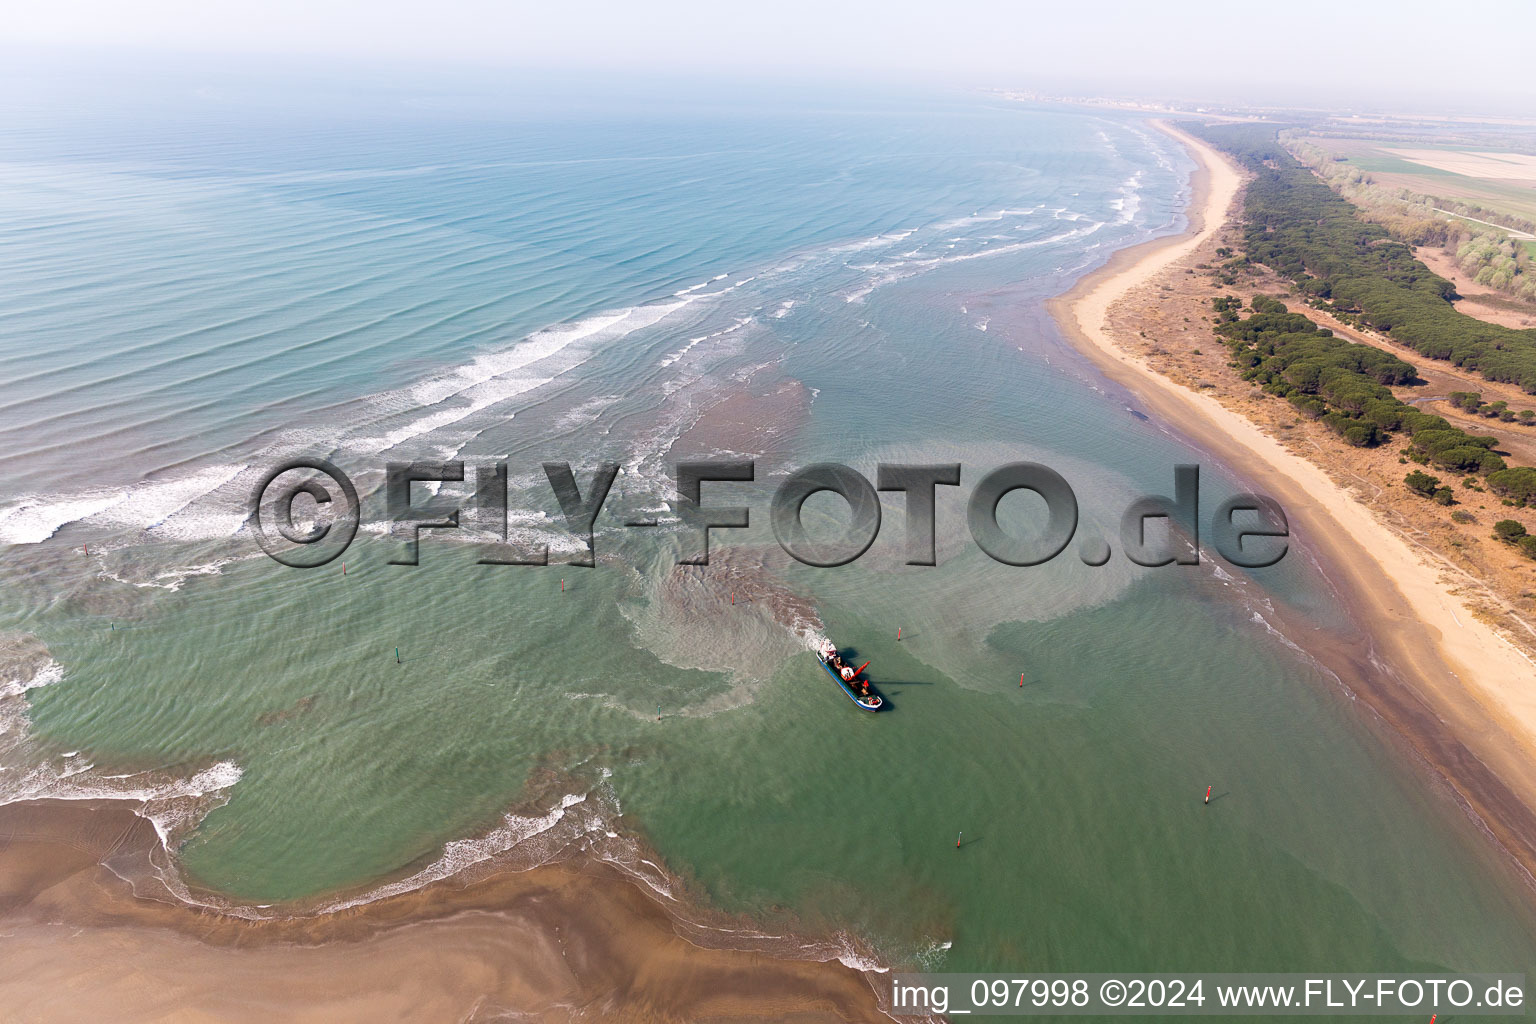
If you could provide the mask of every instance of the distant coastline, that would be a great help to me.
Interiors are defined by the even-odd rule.
[[[1442,578],[1444,572],[1348,493],[1323,467],[1296,454],[1247,417],[1205,392],[1179,385],[1151,366],[1116,319],[1135,319],[1116,304],[1140,299],[1156,303],[1155,280],[1194,261],[1228,222],[1243,183],[1238,170],[1215,150],[1162,120],[1150,123],[1182,144],[1196,163],[1186,232],[1124,249],[1048,304],[1063,333],[1107,375],[1136,393],[1155,413],[1221,458],[1290,511],[1293,532],[1321,557],[1326,572],[1373,641],[1390,671],[1367,652],[1320,652],[1342,680],[1401,736],[1413,753],[1449,784],[1460,803],[1518,864],[1528,885],[1536,883],[1536,697],[1522,684],[1536,669],[1528,657],[1484,622]]]

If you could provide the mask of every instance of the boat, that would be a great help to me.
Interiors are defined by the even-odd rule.
[[[859,691],[867,686],[867,678],[860,686],[860,679],[864,666],[860,666],[853,674],[850,680],[844,680],[832,661],[837,654],[836,650],[829,642],[816,652],[822,666],[850,699],[859,707],[867,711],[874,712],[880,711],[884,703],[882,698],[872,691],[862,694]]]

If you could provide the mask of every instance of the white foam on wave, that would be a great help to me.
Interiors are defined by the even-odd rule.
[[[140,588],[161,589],[174,592],[180,590],[187,580],[196,577],[222,574],[223,567],[233,562],[261,556],[257,553],[237,558],[216,559],[207,563],[175,567],[155,572],[146,578],[134,579],[115,572],[103,570],[100,574],[102,578]]]
[[[979,224],[999,222],[1006,219],[1025,218],[1034,214],[1040,207],[1025,209],[1015,209],[1005,208],[986,212],[978,211],[970,215],[944,221],[934,226],[936,231],[951,231],[957,228]]]
[[[205,815],[243,775],[240,766],[232,761],[220,761],[185,777],[157,771],[108,775],[96,772],[94,764],[78,762],[78,751],[56,756],[40,756],[31,748],[25,691],[61,681],[62,669],[51,661],[26,682],[11,680],[0,686],[0,750],[7,769],[0,776],[0,805],[35,800],[111,800],[138,803],[137,813],[152,823],[166,849],[174,849],[179,837]]]
[[[728,274],[719,274],[709,280],[684,288],[673,293],[674,297],[682,297],[707,287],[712,283],[722,280],[728,276]]]
[[[564,794],[557,806],[542,816],[505,815],[501,825],[479,836],[448,842],[439,857],[422,869],[404,878],[373,889],[357,897],[335,901],[320,908],[320,913],[331,913],[419,889],[434,882],[460,873],[474,866],[523,846],[536,838],[550,833],[571,814],[579,818],[577,834],[593,831],[607,832],[602,813],[595,811],[585,815],[579,814],[589,794]]]
[[[210,466],[183,476],[148,481],[126,488],[51,497],[26,497],[0,511],[0,544],[34,544],[49,539],[63,526],[78,523],[114,529],[128,528],[148,531],[164,526],[198,500],[228,484],[248,468],[245,464]]]
[[[861,302],[874,291],[883,286],[915,275],[937,266],[1015,253],[1049,245],[1080,239],[1092,234],[1104,226],[1104,222],[1090,220],[1087,225],[1041,239],[1013,242],[974,251],[953,253],[942,256],[892,262],[871,267],[876,272],[864,281],[861,286],[844,293],[843,298],[847,303]],[[1083,219],[1079,213],[1065,219]]]
[[[247,465],[213,465],[180,477],[153,482],[130,489],[124,499],[93,518],[107,525],[156,529],[200,498],[217,490],[246,470]]]
[[[694,302],[720,296],[753,280],[750,276],[716,291],[697,290],[730,276],[721,273],[667,302],[637,305],[604,312],[535,332],[507,349],[480,354],[468,362],[431,375],[404,388],[367,398],[373,414],[343,435],[338,447],[374,456],[434,432],[460,425],[467,417],[543,385],[588,359],[599,345],[653,326]],[[113,530],[130,529],[151,533],[150,539],[205,540],[233,536],[246,525],[249,464],[222,464],[126,486],[69,494],[24,496],[0,508],[0,545],[38,544],[49,539],[65,526],[76,523]],[[453,437],[437,447],[445,458],[463,449],[469,437]],[[335,445],[334,432],[320,436]]]
[[[669,367],[675,363],[689,352],[694,347],[708,338],[708,335],[701,335],[692,338],[680,349],[661,360],[659,365],[662,367]]]
[[[914,233],[915,229],[906,229],[882,234],[859,240],[828,247],[827,252],[834,253],[845,253],[887,247],[905,239]]]
[[[933,941],[915,954],[913,958],[925,972],[938,972],[942,967],[952,946],[952,941]]]
[[[549,558],[586,553],[589,549],[585,538],[557,529],[544,513],[523,513],[509,509],[506,536],[507,543],[523,553],[535,551],[540,545],[547,546]],[[440,531],[430,540],[431,544],[484,544],[499,540],[499,521],[491,527],[497,532],[493,536],[473,528]],[[360,532],[379,537],[390,536],[395,525],[391,520],[365,520],[359,527]],[[625,534],[622,525],[594,530],[594,536],[599,540]],[[551,523],[547,526],[528,525],[534,521]],[[474,526],[474,521],[466,518],[466,526]]]
[[[50,499],[31,497],[25,498],[0,511],[0,543],[14,545],[39,543],[49,538],[66,524],[87,518],[101,512],[124,499],[124,491],[105,495],[73,496]]]
[[[477,412],[549,383],[554,378],[584,360],[578,352],[566,365],[538,367],[575,346],[607,336],[619,336],[655,323],[688,303],[686,298],[675,302],[617,310],[541,331],[509,349],[488,353],[402,389],[375,396],[370,402],[381,412],[381,419],[397,415],[409,415],[407,422],[379,433],[354,434],[343,441],[347,449],[376,455],[426,434],[455,425]]]
[[[568,430],[595,422],[623,396],[615,394],[604,394],[588,400],[565,411],[556,422],[557,429]]]
[[[845,966],[854,970],[869,973],[888,973],[890,968],[882,965],[870,955],[860,951],[848,936],[838,936],[839,947],[833,957]]]
[[[62,666],[50,659],[46,664],[25,678],[0,679],[0,698],[19,696],[29,690],[53,684],[61,680],[63,676]]]
[[[688,342],[681,348],[665,357],[660,361],[659,365],[664,368],[672,366],[680,360],[699,344],[714,339],[730,335],[740,330],[753,322],[755,317],[738,317],[732,326],[715,331],[711,333],[690,338]]]
[[[243,773],[234,761],[221,761],[182,779],[147,772],[113,775],[92,775],[67,769],[67,761],[60,759],[65,768],[50,762],[25,771],[1,777],[6,781],[0,787],[0,805],[40,799],[63,800],[120,800],[138,802],[145,805],[158,805],[203,798],[221,793],[237,784]],[[163,840],[170,841],[178,830],[177,826],[188,818],[168,807],[144,815],[154,823]],[[14,724],[7,722],[0,725],[0,732],[10,731]]]
[[[1119,198],[1112,200],[1109,205],[1120,214],[1115,223],[1119,224],[1130,223],[1140,208],[1140,187],[1142,179],[1142,172],[1138,170],[1123,180],[1118,189]]]
[[[355,431],[343,441],[343,448],[376,455],[436,431],[457,425],[466,418],[542,386],[587,361],[599,347],[658,324],[696,301],[714,299],[744,286],[756,278],[750,276],[713,291],[683,290],[669,302],[637,305],[604,312],[568,323],[540,330],[508,349],[483,353],[471,361],[433,375],[406,388],[377,395],[370,400],[379,413],[372,422],[379,423],[398,416],[411,416],[405,423],[376,433],[366,427]],[[706,284],[723,280],[729,274],[719,274]]]
[[[130,804],[134,813],[151,823],[165,852],[173,853],[184,836],[214,808],[225,801],[229,790],[239,782],[243,771],[233,760],[220,761],[184,776],[165,770],[104,774],[79,749],[52,755],[34,741],[30,733],[27,691],[60,682],[64,677],[62,666],[48,658],[25,678],[9,678],[0,683],[0,805],[37,800],[70,801],[106,800]],[[191,902],[191,894],[166,861],[157,858],[152,869],[172,893]]]

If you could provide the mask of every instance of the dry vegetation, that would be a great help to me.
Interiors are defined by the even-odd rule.
[[[1414,364],[1425,383],[1392,388],[1395,395],[1477,433],[1496,436],[1511,465],[1536,465],[1536,427],[1500,423],[1461,413],[1445,401],[1451,390],[1481,392],[1486,400],[1507,399],[1513,408],[1523,408],[1533,401],[1517,387],[1494,383],[1422,356],[1370,332],[1349,328],[1291,294],[1291,284],[1259,265],[1227,270],[1217,250],[1241,247],[1242,228],[1230,222],[1208,242],[1129,293],[1110,309],[1110,325],[1120,342],[1174,382],[1212,395],[1318,466],[1359,498],[1379,519],[1445,566],[1448,585],[1467,596],[1482,617],[1500,626],[1528,652],[1536,650],[1536,563],[1493,535],[1494,522],[1514,518],[1536,533],[1536,509],[1512,507],[1482,488],[1475,478],[1436,472],[1454,490],[1456,504],[1446,508],[1412,492],[1402,482],[1409,470],[1428,469],[1403,458],[1406,441],[1396,440],[1376,448],[1353,448],[1319,421],[1303,418],[1289,402],[1266,394],[1237,375],[1222,339],[1213,333],[1212,298],[1236,294],[1246,303],[1259,294],[1274,297],[1349,341],[1380,347]]]

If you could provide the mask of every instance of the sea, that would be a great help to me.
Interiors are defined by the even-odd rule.
[[[1184,229],[1193,161],[1140,114],[1014,103],[990,93],[916,86],[234,66],[166,64],[119,76],[13,71],[0,125],[0,800],[117,798],[134,801],[167,841],[166,879],[184,899],[248,917],[327,912],[482,867],[594,856],[624,871],[706,940],[889,971],[1519,971],[1536,961],[1530,895],[1491,842],[1315,652],[1371,648],[1296,525],[1285,557],[1268,569],[1232,566],[1210,544],[1210,510],[1251,486],[1103,377],[1065,342],[1043,305],[1123,247]],[[879,534],[861,558],[830,568],[786,556],[769,513],[780,481],[814,463],[842,463],[874,483],[880,463],[960,464],[961,484],[937,487],[936,566],[907,565],[907,499],[885,491]],[[296,568],[267,557],[255,533],[252,492],[291,459],[324,460],[355,484],[361,523],[349,546],[320,567]],[[989,558],[967,529],[968,501],[983,476],[1017,461],[1049,466],[1078,501],[1077,539],[1046,563],[1015,567]],[[1137,566],[1120,549],[1120,515],[1141,495],[1171,495],[1177,464],[1200,465],[1200,513],[1166,542],[1199,544],[1199,565]],[[703,505],[747,507],[749,526],[710,530],[708,565],[679,565],[699,541],[677,510],[677,462],[755,459],[754,479],[704,483]],[[415,484],[413,502],[459,525],[420,531],[417,565],[388,503],[387,466],[463,462],[465,479]],[[566,462],[584,494],[601,463],[619,466],[588,543],[563,515],[543,464]],[[888,706],[876,715],[856,709],[811,653],[823,637],[863,663]],[[524,552],[545,545],[549,565],[496,565],[502,526],[474,497],[505,465],[507,537]],[[852,528],[846,502],[824,490],[803,503],[804,528],[830,545]],[[1040,533],[1044,502],[1018,490],[997,505],[1007,530]],[[1163,339],[1170,348],[1216,345],[1202,322]],[[1110,543],[1110,561],[1089,566],[1083,537]],[[296,517],[316,525],[335,512],[298,499]]]

